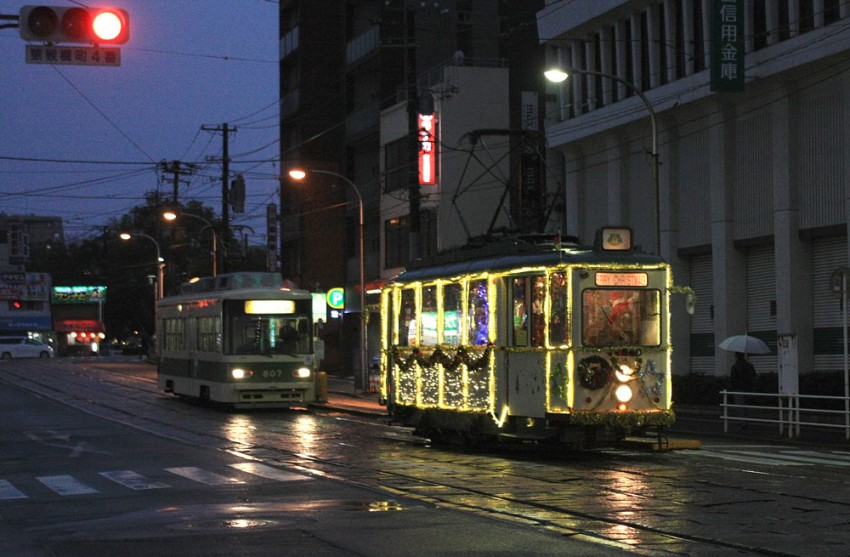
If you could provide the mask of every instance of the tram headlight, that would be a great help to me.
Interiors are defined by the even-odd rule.
[[[630,401],[633,396],[633,392],[630,386],[624,384],[617,387],[615,391],[615,396],[618,401],[622,403],[626,403]]]
[[[634,378],[634,371],[631,367],[626,364],[620,364],[615,370],[615,375],[618,381],[622,383],[626,383]]]
[[[231,370],[231,374],[234,379],[239,380],[243,379],[248,375],[246,371],[244,369],[240,368],[235,368]]]
[[[311,371],[309,368],[303,367],[301,368],[297,368],[293,373],[295,377],[304,379],[305,378],[309,378],[311,375]]]

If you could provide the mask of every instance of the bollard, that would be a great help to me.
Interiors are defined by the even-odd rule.
[[[316,400],[319,402],[328,402],[328,379],[327,372],[321,371],[317,371],[315,378],[315,382]]]

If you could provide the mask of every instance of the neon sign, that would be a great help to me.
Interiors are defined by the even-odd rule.
[[[436,182],[436,154],[434,136],[434,132],[435,118],[434,114],[418,114],[418,128],[419,150],[418,156],[419,182],[420,185],[434,185]]]

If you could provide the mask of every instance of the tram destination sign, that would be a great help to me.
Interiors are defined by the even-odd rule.
[[[646,287],[648,284],[648,275],[642,272],[632,273],[622,273],[598,272],[595,277],[595,284],[598,286],[615,286],[622,287],[626,286],[639,287]]]
[[[105,66],[121,66],[121,49],[114,47],[97,47],[62,45],[26,45],[26,64],[70,65]]]

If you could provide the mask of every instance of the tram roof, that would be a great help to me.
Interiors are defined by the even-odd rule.
[[[309,291],[293,288],[276,273],[252,272],[239,272],[219,275],[215,277],[205,277],[196,282],[183,284],[182,293],[164,298],[165,301],[176,302],[208,298],[235,299],[245,298],[247,295],[269,297],[282,295],[292,299],[310,299],[312,295]]]
[[[495,253],[493,248],[485,249],[483,254],[471,249],[464,259],[463,249],[448,255],[451,261],[438,261],[429,265],[425,264],[410,268],[400,273],[393,282],[408,282],[455,277],[492,271],[496,272],[527,267],[545,267],[558,265],[583,264],[612,264],[659,265],[665,263],[661,257],[636,251],[620,252],[596,250],[591,247],[573,246],[558,248],[552,245],[541,246],[519,242],[507,248],[505,253]]]

